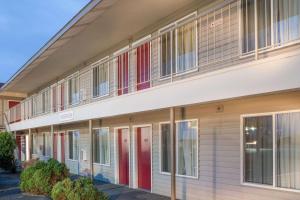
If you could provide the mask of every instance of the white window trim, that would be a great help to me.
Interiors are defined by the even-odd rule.
[[[247,186],[252,187],[261,188],[279,191],[284,191],[291,192],[300,193],[300,190],[284,188],[279,188],[281,187],[276,186],[276,138],[275,125],[276,127],[276,121],[275,117],[277,114],[292,113],[300,112],[300,108],[295,110],[288,110],[282,111],[268,112],[260,113],[246,114],[242,114],[240,117],[240,184],[243,186]],[[244,118],[249,117],[259,117],[262,116],[272,116],[273,141],[273,184],[271,185],[267,185],[255,183],[249,183],[244,181],[244,137],[243,126]]]
[[[109,56],[107,56],[103,58],[96,62],[91,65],[91,93],[92,99],[97,100],[95,99],[100,99],[102,98],[110,95],[110,90],[109,92],[110,88],[110,63]],[[106,64],[108,64],[107,69],[108,67],[108,73],[107,82],[108,80],[107,89],[108,93],[103,95],[94,96],[93,92],[94,90],[94,78],[93,69],[99,67],[99,65],[104,64],[108,63]]]
[[[100,166],[107,166],[107,167],[111,166],[111,151],[110,147],[111,149],[110,140],[110,131],[109,127],[101,127],[99,128],[93,128],[93,131],[95,130],[107,129],[105,130],[107,130],[108,138],[108,152],[109,150],[108,157],[108,163],[99,163],[95,162],[95,160],[93,157],[93,165]],[[95,133],[93,132],[93,136]],[[94,149],[93,150],[94,152]]]
[[[187,122],[196,121],[197,123],[197,135],[196,148],[197,146],[196,156],[197,160],[196,165],[196,176],[190,176],[178,174],[177,169],[178,171],[178,152],[176,148],[176,176],[179,177],[187,178],[192,179],[198,179],[199,177],[199,139],[199,128],[198,119],[188,119],[184,120],[175,120],[176,129],[179,122]],[[167,175],[169,176],[172,174],[168,172],[163,172],[161,169],[162,162],[161,161],[161,125],[164,124],[170,124],[170,121],[165,121],[163,122],[159,122],[159,173],[163,175]],[[176,133],[176,147],[178,147],[178,143],[177,130]]]
[[[80,130],[68,130],[67,133],[68,139],[67,137],[68,145],[68,158],[65,160],[74,161],[75,161],[79,163],[80,161]],[[78,137],[78,159],[71,159],[70,156],[69,148],[70,150],[69,145],[70,145],[69,140],[69,135],[71,131],[74,135],[74,132],[78,132],[79,136]],[[74,158],[74,155],[73,156]]]
[[[171,72],[170,75],[164,76],[161,75],[162,68],[161,61],[161,37],[159,37],[158,51],[159,67],[159,80],[164,80],[169,79],[173,76],[180,76],[189,73],[193,72],[198,71],[199,66],[198,55],[199,51],[198,46],[198,11],[195,11],[191,13],[167,25],[159,29],[158,32],[160,34],[168,33],[173,27],[177,27],[171,31],[175,31],[175,72]],[[178,58],[178,51],[177,44],[178,34],[178,30],[177,26],[181,26],[181,22],[182,23],[184,23],[182,25],[186,25],[184,21],[189,19],[190,17],[190,19],[195,18],[195,19],[188,23],[194,23],[196,32],[196,58],[195,66],[194,66],[187,70],[180,72],[178,72],[178,64],[177,66]]]

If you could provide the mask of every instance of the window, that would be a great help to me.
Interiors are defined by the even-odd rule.
[[[191,177],[197,177],[198,163],[198,124],[197,120],[189,120],[183,121],[176,122],[176,134],[177,146],[176,144],[177,152],[177,174],[179,175]],[[170,128],[170,124],[169,123],[165,124],[161,124],[160,128],[161,130],[160,140],[161,150],[160,154],[161,158],[161,172],[170,172],[171,168],[171,159],[170,161],[171,153],[171,145]]]
[[[267,185],[277,188],[281,188],[299,190],[300,188],[300,112],[292,112],[288,113],[276,113],[264,116],[252,117],[245,117],[243,126],[244,154],[244,182]]]
[[[191,176],[193,177],[197,176],[198,160],[197,147],[198,141],[198,129],[197,120],[192,120],[194,121],[185,121],[179,122],[176,124],[177,142],[177,171],[179,175]]]
[[[79,103],[79,80],[77,76],[73,77],[68,80],[68,93],[69,105],[73,105]]]
[[[177,30],[177,59],[176,72],[178,73],[186,71],[191,69],[195,67],[196,65],[196,47],[197,21],[193,21],[189,23],[179,27]]]
[[[101,63],[96,65],[93,69],[93,97],[97,97],[107,95],[109,92],[109,63],[104,61]]]
[[[161,172],[171,172],[171,145],[170,128],[170,124],[161,124],[160,128],[161,130],[160,134],[161,150],[161,158],[160,156],[161,164]]]
[[[42,105],[42,113],[46,113],[50,111],[50,90],[49,88],[47,89],[46,90],[42,92],[41,97],[42,103],[41,101]]]
[[[255,1],[257,4],[257,11],[258,45],[258,49],[265,48],[271,46],[273,40],[275,45],[281,45],[296,40],[300,38],[300,4],[299,0],[242,0],[241,7],[242,5],[242,32],[243,36],[242,41],[242,52],[244,53],[253,52],[255,49]]]
[[[242,0],[242,26],[243,38],[242,47],[243,53],[245,53],[250,52],[255,50],[255,0]],[[257,1],[257,16],[258,20],[257,24],[258,28],[258,49],[259,49],[270,46],[271,44],[271,1],[267,0],[261,0]]]
[[[300,190],[300,112],[292,113],[276,114],[276,142],[277,146],[276,157],[276,171],[277,181],[276,186],[282,188],[295,189]]]
[[[273,185],[273,133],[272,116],[262,116],[258,117],[249,117],[244,119],[244,172],[245,182],[264,184],[269,185]]]
[[[33,154],[37,155],[39,153],[38,146],[39,148],[38,143],[38,135],[34,134],[33,133],[32,140],[32,150]]]
[[[176,63],[175,58],[176,60],[175,51],[175,38],[176,40],[175,31],[173,30],[168,32],[167,32],[161,36],[160,41],[160,47],[161,67],[161,71],[160,75],[162,78],[165,77],[170,76],[171,73],[175,73],[176,71],[175,66],[176,68]]]
[[[274,17],[274,35],[275,39],[274,40],[276,44],[280,44],[295,40],[300,38],[300,1],[298,0],[273,0],[274,9],[273,13],[274,13],[273,19]]]
[[[47,156],[47,157],[51,156],[51,152],[50,139],[50,134],[48,133],[43,133],[42,136],[42,154],[43,156]]]
[[[160,74],[161,78],[169,76],[173,73],[179,73],[187,71],[196,67],[197,63],[197,20],[188,23],[183,25],[182,24],[191,18],[196,16],[196,13],[194,13],[172,24],[160,31],[162,34],[160,38],[160,57],[161,69]],[[174,30],[167,30],[172,28],[175,26],[180,26]]]
[[[80,135],[79,131],[70,131],[68,132],[69,148],[69,159],[74,160],[78,160],[79,148],[79,135]]]
[[[108,165],[110,161],[110,157],[109,142],[109,128],[101,128],[99,129],[94,129],[94,140],[93,138],[94,146],[94,162],[97,163],[105,165]]]

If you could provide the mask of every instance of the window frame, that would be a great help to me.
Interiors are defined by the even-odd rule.
[[[92,129],[93,133],[93,137],[95,133],[94,134],[94,130],[98,130],[105,129],[107,130],[108,138],[108,152],[109,150],[108,157],[108,163],[105,163],[105,164],[98,162],[100,163],[95,162],[94,156],[93,159],[93,165],[104,166],[110,167],[111,165],[111,151],[110,147],[111,149],[110,140],[111,142],[110,135],[110,128],[108,127],[97,127],[99,128],[94,128]],[[94,150],[94,143],[93,145],[93,152]],[[99,153],[99,157],[101,157],[100,155]]]
[[[68,145],[68,156],[67,160],[80,162],[80,130],[68,130],[67,133],[68,139],[67,137]],[[78,158],[76,159],[74,159],[74,155],[73,154],[73,158],[70,158],[70,153],[69,151],[70,147],[69,134],[72,133],[74,135],[75,132],[78,132],[78,153],[77,151],[78,155]],[[74,149],[73,148],[73,152],[74,154]],[[73,137],[74,139],[74,136]],[[74,140],[73,141],[74,143]]]
[[[291,40],[284,43],[278,44],[275,41],[276,38],[274,32],[274,27],[276,27],[278,23],[274,17],[274,0],[271,0],[270,5],[271,8],[270,9],[271,16],[270,17],[271,23],[270,27],[271,31],[271,36],[270,34],[271,40],[271,41],[270,45],[262,48],[258,48],[258,54],[263,53],[271,51],[278,49],[284,48],[292,45],[300,43],[300,36],[299,38],[295,40]],[[243,22],[244,24],[243,19],[242,4],[240,0],[239,5],[239,9],[238,13],[239,21],[239,43],[238,41],[239,47],[239,57],[242,58],[253,56],[255,53],[255,49],[252,51],[243,53]]]
[[[43,157],[50,158],[52,156],[51,153],[52,149],[51,149],[51,145],[48,143],[51,142],[51,136],[50,132],[44,132],[42,133],[43,139],[43,149],[44,149],[43,153]],[[49,148],[50,150],[50,154],[46,154],[49,152],[47,152],[47,148]]]
[[[92,85],[91,89],[92,99],[96,99],[111,95],[110,94],[110,63],[109,56],[107,56],[103,58],[96,62],[91,65],[91,85]],[[107,63],[107,81],[108,82],[107,87],[107,93],[103,95],[100,95],[94,96],[94,68],[99,68],[101,64],[105,64]],[[99,80],[99,77],[98,78]]]
[[[180,18],[173,22],[163,27],[158,30],[158,34],[161,36],[170,32],[170,31],[174,31],[175,35],[175,42],[174,46],[175,52],[174,51],[175,59],[175,72],[172,71],[172,65],[171,67],[171,71],[169,75],[162,76],[161,50],[162,49],[161,42],[161,37],[158,38],[158,48],[159,68],[159,80],[165,80],[170,78],[173,77],[179,76],[197,71],[198,71],[199,65],[199,60],[198,55],[199,51],[198,44],[198,36],[199,32],[198,27],[198,12],[197,10],[185,16],[181,18]],[[180,27],[188,24],[189,23],[194,23],[196,33],[195,34],[195,62],[195,66],[194,66],[189,69],[185,70],[181,72],[178,72],[178,27]],[[191,21],[187,23],[185,22],[188,21],[190,20],[192,20]],[[190,19],[196,18],[193,20]],[[170,54],[173,55],[173,52]]]
[[[176,133],[176,172],[176,176],[179,177],[187,178],[192,179],[198,179],[199,177],[199,120],[195,118],[194,119],[176,120],[175,121],[175,125],[176,129],[178,125],[180,122],[187,122],[196,121],[197,125],[197,131],[196,148],[197,146],[196,155],[197,160],[196,165],[196,176],[191,176],[178,174],[178,149],[177,151],[178,143],[178,139],[177,130]],[[162,132],[161,131],[161,125],[166,124],[170,124],[170,121],[162,121],[164,122],[159,122],[159,173],[163,175],[167,175],[169,176],[172,174],[169,172],[163,172],[162,169],[162,164],[161,159],[162,159],[161,155],[162,151],[161,144],[162,146],[161,136]]]
[[[295,110],[291,110],[279,111],[270,112],[258,113],[244,114],[240,115],[240,184],[243,186],[247,186],[266,189],[274,190],[279,191],[284,191],[291,192],[300,193],[300,190],[294,189],[285,188],[281,188],[276,185],[277,178],[276,169],[276,161],[277,163],[276,155],[277,151],[276,140],[277,140],[276,133],[276,114],[293,113],[300,112],[300,108]],[[273,147],[273,184],[271,185],[266,185],[262,184],[245,182],[244,179],[244,130],[243,132],[244,124],[244,118],[251,117],[259,117],[262,116],[272,116]]]
[[[64,85],[66,81],[67,83],[67,88],[65,84],[64,87],[64,96],[67,92],[67,99],[63,100],[67,102],[67,106],[72,107],[80,104],[80,83],[79,78],[80,74],[78,70],[77,72],[76,72],[69,76],[65,79],[65,82],[63,82]],[[71,80],[72,82],[74,78],[75,84],[76,86],[74,87],[78,90],[77,92],[78,98],[76,102],[72,102],[72,91],[70,91],[70,86],[69,84]]]

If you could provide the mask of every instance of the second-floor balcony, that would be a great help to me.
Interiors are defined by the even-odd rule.
[[[228,3],[216,6],[212,9],[202,12],[197,11],[177,20],[170,24],[157,30],[137,41],[132,42],[128,45],[83,68],[61,80],[52,83],[47,87],[27,98],[18,105],[12,108],[6,113],[9,123],[13,123],[30,119],[43,115],[65,111],[69,109],[87,104],[134,93],[139,93],[166,84],[170,84],[217,70],[275,56],[289,49],[296,49],[300,38],[300,4],[296,1],[260,1],[243,0],[239,1],[232,1]],[[46,73],[40,76],[47,76]]]

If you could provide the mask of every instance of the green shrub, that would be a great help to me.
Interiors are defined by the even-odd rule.
[[[83,200],[81,199],[88,200],[108,200],[108,198],[104,193],[97,190],[94,186],[91,180],[87,178],[81,178],[72,182],[69,178],[57,183],[53,188],[51,194],[52,199],[55,200]]]
[[[15,162],[14,151],[16,147],[16,143],[12,133],[7,132],[4,132],[0,133],[0,167],[6,170],[8,170],[15,171],[16,167],[15,166]]]
[[[53,187],[57,182],[61,181],[70,175],[69,174],[67,167],[63,164],[62,164],[55,160],[51,159],[50,160],[46,162],[42,161],[39,161],[34,165],[25,169],[21,174],[20,180],[21,179],[20,187],[22,191],[31,193],[36,194],[41,194],[48,195],[50,194]]]

